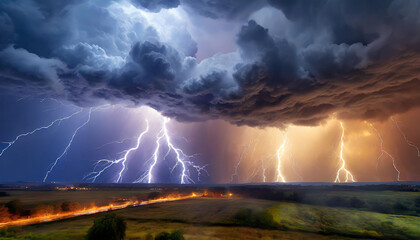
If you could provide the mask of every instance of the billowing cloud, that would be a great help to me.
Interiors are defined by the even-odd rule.
[[[82,106],[91,106],[105,102],[151,106],[166,115],[182,121],[197,121],[220,118],[236,124],[258,126],[292,124],[315,125],[335,113],[339,118],[382,119],[396,113],[403,112],[420,105],[420,81],[418,77],[420,33],[420,4],[416,1],[294,1],[137,1],[65,1],[1,1],[0,6],[0,31],[5,34],[0,35],[0,74],[1,88],[66,99]],[[197,50],[196,37],[188,31],[195,19],[204,17],[234,22],[242,26],[235,34],[236,49],[229,53],[219,53],[197,61],[195,57]],[[268,19],[275,12],[277,25]],[[202,29],[216,26],[203,24]]]
[[[174,8],[178,7],[180,3],[179,0],[158,0],[154,1],[142,0],[131,0],[131,3],[137,7],[145,9],[152,12],[158,12],[162,10],[163,9],[167,9]]]
[[[215,19],[221,18],[231,20],[246,20],[250,14],[257,10],[266,4],[265,1],[246,0],[242,1],[218,0],[217,1],[211,0],[196,1],[194,0],[181,0],[182,5],[186,10],[192,14],[198,14],[207,17]]]

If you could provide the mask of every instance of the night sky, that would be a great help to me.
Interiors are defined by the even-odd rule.
[[[95,0],[91,1],[29,0],[14,1],[2,0],[0,7],[0,182],[31,181],[40,182],[207,183],[279,182],[390,181],[407,181],[420,180],[420,74],[420,1],[354,0],[325,1],[275,0],[155,0]]]

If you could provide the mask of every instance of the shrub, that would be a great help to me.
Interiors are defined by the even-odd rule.
[[[347,203],[345,199],[341,197],[337,196],[333,196],[333,197],[328,198],[327,203],[326,201],[327,206],[336,207],[343,207],[347,206]]]
[[[171,233],[170,240],[184,240],[185,238],[184,239],[182,231],[178,230],[174,231]]]
[[[90,228],[86,237],[87,240],[121,240],[125,238],[126,224],[125,219],[115,214],[107,214],[101,218],[94,221],[94,225]]]
[[[365,202],[361,200],[356,197],[352,197],[350,200],[350,206],[353,208],[361,208],[365,206]]]
[[[414,200],[414,204],[416,208],[417,207],[420,208],[420,197],[418,197]]]
[[[182,231],[178,230],[169,233],[165,231],[159,233],[155,238],[155,240],[184,240],[183,234]]]
[[[370,202],[370,209],[376,212],[385,213],[392,213],[392,210],[389,205],[386,205],[380,202],[375,201],[371,201],[373,202]]]
[[[286,195],[284,200],[292,202],[296,202],[298,203],[303,202],[304,196],[304,192],[292,191],[294,192],[291,192]]]
[[[5,206],[8,210],[10,214],[19,216],[20,215],[24,212],[23,206],[20,200],[11,200],[5,204]]]
[[[278,226],[274,220],[272,215],[269,212],[265,211],[253,211],[250,209],[243,209],[241,210],[240,210],[235,214],[233,218],[236,224],[252,227],[269,229],[278,228]]]
[[[403,204],[399,202],[395,203],[393,206],[393,210],[397,212],[403,211],[407,211],[408,209],[408,207]]]
[[[169,240],[170,238],[170,233],[165,231],[158,233],[155,238],[155,240]]]
[[[3,205],[0,205],[0,223],[2,222],[6,222],[10,220],[10,214],[8,210],[8,208]]]
[[[34,211],[34,215],[37,216],[44,216],[54,214],[55,210],[54,212],[54,207],[49,205],[41,205],[37,207]]]
[[[61,204],[61,208],[60,210],[64,212],[73,211],[77,211],[81,209],[81,207],[79,203],[78,202],[74,202],[66,201],[62,203]]]
[[[147,197],[147,199],[157,199],[161,197],[163,195],[159,192],[150,192]]]

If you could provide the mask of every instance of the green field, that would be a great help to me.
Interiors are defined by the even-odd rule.
[[[420,225],[419,208],[416,204],[416,199],[420,198],[420,192],[388,191],[326,190],[322,189],[317,191],[310,190],[305,193],[305,197],[298,202],[282,200],[269,200],[246,197],[222,198],[206,198],[183,200],[122,209],[113,212],[125,218],[127,222],[127,239],[144,239],[147,234],[155,235],[162,231],[182,230],[186,239],[356,239],[420,239]],[[0,198],[0,204],[13,199],[20,199],[26,207],[36,206],[40,204],[53,204],[65,200],[69,200],[84,203],[122,197],[126,198],[144,196],[150,193],[148,189],[133,190],[113,189],[90,191],[10,191],[10,196]],[[83,239],[94,220],[107,213],[101,213],[93,215],[84,216],[53,222],[20,227],[12,227],[3,230],[1,239]],[[364,202],[363,206],[356,208],[348,206],[328,206],[329,202],[338,197],[347,204],[354,196]],[[383,206],[377,212],[375,204]],[[237,215],[244,211],[246,215]],[[394,206],[405,206],[398,208]]]
[[[270,230],[230,225],[232,215],[242,208],[250,208],[259,210],[275,206],[276,202],[251,199],[193,199],[191,200],[184,200],[126,209],[115,211],[118,215],[124,216],[127,220],[128,227],[127,234],[127,239],[143,239],[149,233],[156,234],[162,231],[182,230],[186,239],[301,239],[331,239],[331,236],[325,236],[320,234],[289,231]],[[92,224],[94,219],[103,214],[103,213],[92,216],[86,216],[49,223],[40,224],[18,228],[18,237],[4,239],[83,239],[88,229]]]
[[[408,238],[415,239],[420,239],[420,218],[415,216],[411,216],[387,214],[349,209],[343,209],[327,207],[314,206],[302,204],[288,203],[282,203],[269,209],[270,213],[274,216],[274,220],[282,226],[288,229],[297,231],[318,232],[326,234],[339,234],[345,236],[382,238],[387,239],[393,238],[400,239],[404,239]]]

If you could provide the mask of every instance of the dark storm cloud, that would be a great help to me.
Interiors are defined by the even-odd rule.
[[[216,0],[218,1],[210,0],[204,0],[200,1],[190,0],[181,0],[181,4],[186,10],[192,14],[199,14],[203,16],[215,19],[221,18],[231,20],[246,20],[250,14],[263,7],[267,3],[265,1],[247,0],[238,1],[226,0]]]
[[[420,104],[419,60],[420,28],[420,3],[416,1],[182,1],[65,1],[4,1],[0,2],[0,26],[2,34],[0,38],[0,77],[3,88],[26,89],[35,93],[68,99],[79,105],[86,106],[108,102],[151,106],[166,115],[182,121],[194,121],[221,118],[236,124],[281,126],[288,123],[314,125],[334,114],[342,118],[385,118],[393,114],[406,111]],[[185,9],[191,22],[198,16],[244,23],[236,36],[237,52],[212,55],[199,63],[194,59],[197,44],[185,28],[171,28],[170,19],[163,28],[155,27],[148,16],[123,10],[131,5],[152,12],[158,12],[162,9],[181,7]],[[266,28],[250,18],[257,11],[266,11],[274,7],[284,14],[285,20]],[[281,29],[287,29],[284,34],[277,34]]]
[[[180,3],[179,0],[158,0],[154,1],[146,0],[131,0],[132,3],[137,7],[139,7],[147,10],[153,12],[158,12],[163,9],[167,9],[174,8],[178,7]]]

